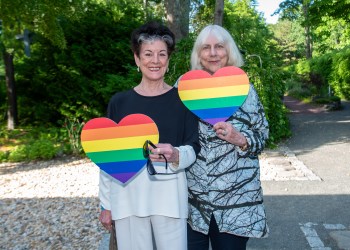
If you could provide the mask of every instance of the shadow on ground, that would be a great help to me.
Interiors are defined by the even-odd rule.
[[[297,113],[293,112],[288,115],[291,125],[292,137],[286,141],[286,144],[294,153],[299,154],[314,150],[324,145],[329,145],[345,143],[350,143],[350,102],[342,102],[343,109],[338,111],[318,112],[308,112],[310,106],[306,104],[301,104],[298,100],[293,100],[297,103],[292,104],[293,99],[289,99],[285,103],[288,108],[293,109],[297,109],[301,112]]]
[[[264,239],[250,239],[248,245],[248,250],[293,250],[320,249],[327,250],[350,249],[350,238],[345,241],[336,236],[344,233],[350,237],[350,219],[348,212],[350,205],[350,195],[301,195],[281,196],[265,196],[265,202],[270,230],[270,234],[268,238]]]

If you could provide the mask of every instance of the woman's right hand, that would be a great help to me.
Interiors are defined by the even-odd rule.
[[[159,162],[164,162],[164,159],[160,157],[160,154],[163,154],[166,158],[168,162],[177,163],[179,162],[179,153],[178,149],[177,149],[170,144],[166,143],[159,143],[155,145],[158,147],[156,148],[151,148],[152,154],[150,154],[150,158],[152,161]]]
[[[99,217],[99,220],[104,227],[105,228],[109,231],[113,230],[112,229],[112,220],[111,211],[109,210],[102,210]]]

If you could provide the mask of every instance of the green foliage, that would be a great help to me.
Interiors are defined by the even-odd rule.
[[[0,18],[3,22],[4,43],[7,48],[15,48],[15,35],[23,33],[23,30],[26,28],[33,32],[40,34],[50,40],[53,44],[65,49],[66,43],[63,30],[61,26],[60,18],[80,19],[79,18],[87,9],[86,1],[82,0],[76,0],[72,1],[68,0],[55,0],[51,1],[43,0],[30,1],[12,0],[1,0],[0,5]]]
[[[35,141],[29,146],[28,147],[28,159],[31,160],[42,159],[44,160],[54,158],[52,157],[56,156],[57,151],[53,142],[47,139],[41,139]]]
[[[69,147],[69,140],[65,130],[56,128],[38,127],[28,127],[12,130],[7,130],[3,126],[0,131],[0,145],[6,145],[6,148],[0,147],[0,161],[4,162],[8,161],[13,162],[51,159],[57,156],[65,154],[71,154],[72,152]]]
[[[301,82],[310,85],[309,89],[312,90],[312,95],[323,96],[330,94],[328,89],[330,85],[334,92],[333,94],[342,98],[350,100],[350,48],[344,48],[343,50],[337,51],[330,53],[308,60],[299,61],[299,62],[294,68],[295,72],[302,78]]]
[[[9,153],[8,152],[0,151],[0,164],[1,162],[5,162],[9,159],[8,158]]]
[[[348,100],[350,100],[350,48],[347,48],[333,55],[332,71],[329,75],[329,82],[333,89],[335,94],[336,95]]]
[[[325,97],[317,98],[313,101],[316,103],[321,104],[328,104],[334,102],[339,102],[342,100],[337,96],[332,96],[330,97]]]
[[[287,20],[282,20],[277,23],[269,26],[272,31],[274,35],[274,39],[276,42],[276,46],[279,47],[282,52],[282,57],[285,64],[289,64],[293,63],[297,60],[303,59],[305,53],[304,42],[305,39],[303,33],[304,32],[302,26],[298,22],[294,22]]]
[[[267,27],[262,18],[250,5],[251,1],[240,0],[232,4],[228,3],[225,4],[225,12],[224,25],[230,32],[233,36],[239,47],[245,52],[244,56],[246,62],[243,68],[248,74],[250,80],[256,87],[260,98],[263,104],[270,128],[270,134],[268,142],[268,146],[272,147],[280,140],[290,136],[290,131],[288,119],[286,115],[287,111],[284,106],[282,100],[285,90],[285,84],[284,79],[288,76],[279,67],[282,63],[280,55],[282,53],[276,48],[272,33]]]
[[[213,24],[214,20],[215,0],[204,0],[204,4],[203,5],[203,1],[193,1],[192,5],[195,4],[197,5],[194,8],[195,10],[193,18],[190,18],[190,25],[195,33],[197,33],[208,24]]]
[[[83,19],[78,20],[62,19],[61,24],[65,34],[67,43],[65,50],[53,46],[43,37],[37,34],[36,42],[32,47],[32,57],[16,59],[18,104],[21,124],[38,124],[42,123],[58,125],[60,120],[76,118],[82,121],[86,121],[94,117],[105,115],[106,106],[111,95],[118,91],[127,89],[139,82],[140,77],[136,70],[132,53],[129,46],[130,34],[133,29],[141,24],[139,20],[143,14],[140,10],[125,6],[125,10],[116,5],[112,9],[111,4],[107,6],[90,4]]]
[[[302,5],[305,4],[309,4],[310,2],[311,1],[297,0],[285,0],[280,2],[279,9],[276,11],[279,15],[280,13],[280,18],[290,20],[295,20],[299,19],[302,15]]]
[[[176,44],[176,50],[172,55],[170,59],[169,67],[169,71],[165,76],[165,80],[168,84],[173,85],[178,79],[181,75],[185,73],[191,69],[190,63],[190,59],[191,53],[195,38],[193,34],[185,38],[184,38]]]
[[[9,153],[8,157],[8,161],[13,162],[29,161],[36,160],[46,160],[51,159],[55,157],[58,151],[52,141],[51,141],[47,139],[41,139],[30,142],[30,144],[21,145],[17,147]]]
[[[23,145],[16,147],[14,150],[10,151],[8,158],[8,161],[11,162],[18,162],[27,161],[27,157],[28,153],[27,152],[29,151],[28,146],[24,145]]]
[[[314,3],[310,8],[311,20],[314,25],[317,25],[318,23],[323,21],[323,17],[328,16],[335,19],[343,19],[347,21],[347,23],[350,19],[350,4],[348,0],[339,0],[335,1],[321,0],[317,0],[319,1],[314,1]]]
[[[332,18],[328,16],[322,16],[322,20],[315,29],[314,34],[314,42],[313,50],[314,50],[313,56],[321,56],[326,53],[329,53],[335,50],[338,50],[350,45],[350,24],[342,19],[336,18]]]
[[[249,4],[250,1],[245,1],[241,0],[234,3],[235,4],[227,3],[225,4],[225,8],[224,27],[229,30],[236,42],[240,49],[244,51],[248,54],[259,54],[261,57],[263,52],[267,49],[267,42],[272,36],[269,31],[262,19],[255,9],[252,8]]]
[[[294,77],[287,80],[286,81],[286,91],[287,95],[294,97],[300,100],[313,96],[315,91],[313,90],[311,85],[310,85],[303,83],[301,79],[298,79]]]
[[[253,83],[257,90],[262,103],[264,107],[264,109],[269,125],[270,132],[269,137],[267,144],[270,147],[274,147],[277,143],[283,139],[288,138],[291,134],[290,128],[289,121],[287,117],[287,110],[283,104],[283,98],[285,91],[285,87],[283,79],[287,78],[286,77],[284,72],[275,68],[266,68],[262,69],[257,67],[251,67],[246,70],[250,79]]]

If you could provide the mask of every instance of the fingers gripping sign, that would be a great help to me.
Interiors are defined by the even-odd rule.
[[[160,143],[156,144],[157,148],[153,148],[151,149],[152,153],[150,156],[153,162],[154,161],[163,161],[165,160],[161,157],[158,157],[162,154],[167,158],[168,162],[178,162],[179,160],[179,153],[177,149],[170,144],[166,143]]]
[[[213,127],[214,131],[215,129],[216,134],[220,139],[225,140],[230,143],[236,145],[240,147],[247,144],[247,140],[244,135],[234,128],[230,123],[226,122],[217,122]]]

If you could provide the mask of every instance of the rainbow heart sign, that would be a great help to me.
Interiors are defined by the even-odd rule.
[[[150,140],[157,144],[159,140],[159,133],[158,128],[154,121],[148,116],[141,114],[132,114],[125,117],[117,124],[113,120],[106,118],[95,118],[88,121],[84,126],[81,133],[81,144],[86,154],[99,168],[119,181],[123,184],[125,184],[138,174],[147,162],[143,155],[143,146],[146,140]]]
[[[186,107],[201,119],[213,125],[220,121],[225,121],[244,103],[249,91],[249,79],[246,73],[240,68],[232,66],[228,66],[220,69],[212,75],[205,71],[201,70],[193,70],[186,73],[181,77],[178,83],[178,90],[180,98]]]

